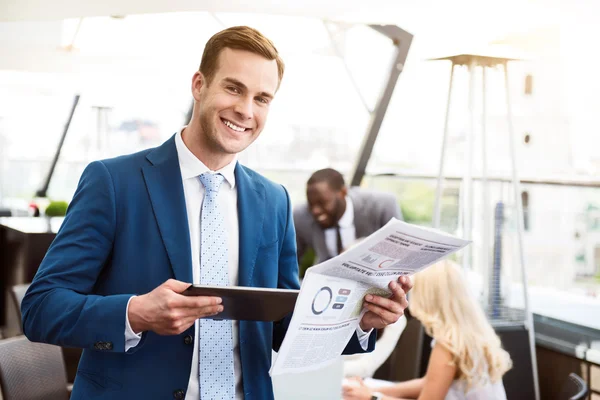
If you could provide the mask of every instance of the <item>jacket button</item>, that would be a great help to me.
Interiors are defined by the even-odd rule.
[[[174,399],[179,400],[183,400],[185,395],[185,394],[184,390],[180,389],[173,391],[173,395]]]
[[[193,343],[193,339],[192,335],[186,335],[184,338],[184,344],[189,345]]]
[[[105,343],[105,349],[107,350],[111,350],[113,349],[113,345],[112,342],[109,342]]]

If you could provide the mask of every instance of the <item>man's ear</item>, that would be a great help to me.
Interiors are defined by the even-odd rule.
[[[200,100],[200,93],[202,88],[206,85],[206,81],[204,76],[203,75],[200,71],[198,71],[193,75],[192,82],[192,94],[195,100],[198,101]]]
[[[346,187],[345,185],[341,188],[340,192],[343,198],[344,197],[347,195],[348,191],[347,185]]]

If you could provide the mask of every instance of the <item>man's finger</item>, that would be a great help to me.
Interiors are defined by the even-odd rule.
[[[197,296],[194,298],[195,302],[190,306],[196,306],[194,307],[200,308],[214,306],[219,305],[222,303],[222,299],[220,297],[212,296]]]
[[[399,304],[402,309],[403,310],[408,307],[408,303],[406,293],[404,289],[400,287],[400,285],[395,282],[391,282],[390,287],[394,286],[394,289],[392,289],[393,293],[393,296],[389,299],[395,303]]]
[[[215,315],[223,311],[224,309],[222,305],[215,305],[217,306],[212,306],[204,307],[197,309],[195,313],[197,318],[202,318],[208,316]]]
[[[408,276],[403,276],[399,278],[398,281],[402,287],[402,288],[406,294],[407,293],[412,289],[413,285],[412,279]]]
[[[170,279],[166,281],[161,285],[177,293],[180,293],[186,290],[190,285],[190,283],[188,283],[180,281],[174,279]]]
[[[381,318],[383,322],[389,325],[394,323],[402,316],[403,312],[401,311],[398,313],[391,312],[388,310],[375,304],[367,303],[368,310],[372,312]]]
[[[192,318],[193,320],[207,316],[214,315],[223,311],[223,305],[211,305],[211,306],[196,308],[181,308],[180,311],[182,311],[182,318]]]
[[[391,312],[400,314],[403,310],[402,305],[402,299],[397,300],[393,297],[389,299],[380,296],[368,295],[365,299],[367,304],[371,304],[376,305]]]
[[[408,302],[406,297],[406,293],[405,291],[398,282],[394,281],[392,281],[389,285],[390,290],[392,290],[392,295],[390,298],[391,300],[396,302],[401,306],[403,310],[407,307],[408,307]]]
[[[220,314],[224,310],[223,306],[220,305],[216,306],[206,307],[199,309],[189,309],[188,314],[185,315],[185,319],[186,323],[192,324],[198,319],[199,319]]]
[[[220,297],[210,296],[188,296],[178,295],[170,300],[170,306],[180,308],[189,308],[196,309],[204,307],[218,305],[222,303],[222,299]]]

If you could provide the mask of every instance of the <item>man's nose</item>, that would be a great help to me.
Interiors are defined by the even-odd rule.
[[[243,120],[248,120],[252,118],[253,112],[253,102],[251,97],[245,96],[241,96],[236,103],[234,108],[235,113]]]

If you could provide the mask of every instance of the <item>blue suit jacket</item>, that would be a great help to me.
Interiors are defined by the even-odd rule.
[[[126,307],[131,295],[147,293],[171,278],[192,283],[192,266],[188,223],[181,174],[173,137],[159,147],[130,155],[91,163],[83,173],[63,224],[45,257],[22,303],[23,329],[29,340],[84,348],[71,399],[168,399],[188,388],[193,346],[187,336],[195,334],[193,326],[180,335],[166,336],[145,332],[139,345],[125,353],[124,340]],[[238,164],[235,171],[238,200],[239,235],[239,286],[247,286],[294,289],[299,287],[297,271],[296,243],[290,202],[286,190],[251,170]],[[273,399],[272,383],[268,373],[271,363],[271,348],[278,350],[289,322],[289,317],[278,322],[239,321],[239,338],[245,399]],[[363,352],[354,334],[346,349],[346,353]],[[374,347],[375,334],[369,340],[369,351]]]

